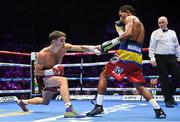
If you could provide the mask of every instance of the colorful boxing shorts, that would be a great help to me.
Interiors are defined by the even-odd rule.
[[[111,58],[111,59],[106,66],[105,72],[109,75],[116,79],[116,80],[120,81],[124,79],[124,77],[127,77],[130,82],[135,82],[140,83],[145,82],[144,76],[143,75],[142,68],[134,62],[130,61],[126,61],[120,60],[118,56],[115,56]]]

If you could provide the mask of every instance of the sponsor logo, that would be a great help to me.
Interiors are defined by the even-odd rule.
[[[16,101],[17,97],[15,96],[8,96],[4,97],[0,97],[0,103],[3,102],[11,102]]]
[[[115,56],[111,58],[110,62],[113,64],[117,63],[119,60],[120,59],[116,56]]]
[[[141,53],[141,48],[137,47],[138,46],[128,45],[127,49],[133,50],[138,52]]]
[[[118,66],[117,65],[114,69],[114,71],[116,74],[120,74],[124,71],[123,68],[122,68]]]

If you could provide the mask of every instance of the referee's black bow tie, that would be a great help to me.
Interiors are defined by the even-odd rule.
[[[168,29],[164,29],[161,31],[166,32],[168,31]]]

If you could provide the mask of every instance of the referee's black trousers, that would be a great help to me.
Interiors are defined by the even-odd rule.
[[[159,76],[159,81],[160,79],[162,93],[165,99],[164,101],[166,102],[167,101],[171,101],[172,98],[176,91],[177,83],[180,82],[180,68],[179,66],[175,55],[164,55],[156,54],[155,57],[156,58],[157,68]],[[170,75],[173,77],[171,79],[167,76]]]

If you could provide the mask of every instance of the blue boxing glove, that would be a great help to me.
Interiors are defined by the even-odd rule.
[[[104,53],[108,53],[109,50],[113,47],[120,43],[122,41],[118,38],[117,38],[104,42],[101,46],[101,52]]]

